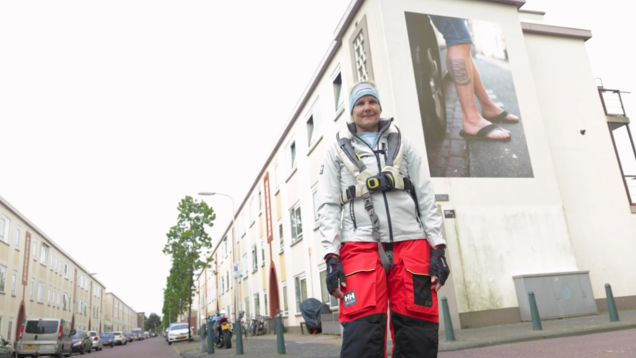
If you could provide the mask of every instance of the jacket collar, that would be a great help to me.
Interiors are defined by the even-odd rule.
[[[389,118],[391,119],[380,119],[378,126],[378,131],[379,135],[377,136],[381,137],[387,130],[391,125],[393,118]],[[348,130],[350,133],[351,137],[355,137],[356,131],[356,127],[355,122],[348,122],[347,125]]]

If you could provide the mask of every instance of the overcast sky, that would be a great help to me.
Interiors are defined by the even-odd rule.
[[[169,260],[162,252],[168,228],[176,223],[177,203],[186,195],[196,196],[198,191],[218,191],[233,195],[237,209],[330,43],[335,29],[350,0],[200,1],[125,1],[0,1],[0,194],[17,208],[112,291],[137,311],[160,313]],[[592,29],[594,36],[587,44],[595,77],[602,77],[606,86],[634,92],[636,81],[628,34],[634,34],[627,0],[582,1],[569,0],[528,0],[525,8],[546,10],[548,23]],[[231,204],[224,196],[205,199],[219,213],[212,235],[216,240],[231,219]],[[628,114],[636,112],[633,95],[626,96]]]

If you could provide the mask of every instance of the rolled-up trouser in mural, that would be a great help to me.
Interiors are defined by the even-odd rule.
[[[346,288],[342,288],[345,297],[340,300],[339,319],[344,328],[341,358],[386,357],[387,304],[389,308],[390,320],[390,328],[393,345],[392,357],[397,358],[416,357],[420,358],[437,357],[439,320],[438,316],[437,293],[431,290],[431,279],[429,274],[430,248],[428,241],[423,239],[393,243],[394,266],[387,277],[379,259],[377,243],[361,242],[347,242],[341,248],[340,255],[346,278]]]

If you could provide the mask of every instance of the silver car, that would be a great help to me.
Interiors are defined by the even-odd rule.
[[[92,348],[96,351],[101,351],[103,347],[102,346],[102,340],[98,332],[96,331],[89,331],[88,334],[91,340],[92,344]]]
[[[113,340],[115,345],[123,345],[127,344],[127,339],[123,334],[123,332],[119,331],[115,331],[111,333],[113,334]]]

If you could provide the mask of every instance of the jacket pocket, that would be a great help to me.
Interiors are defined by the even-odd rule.
[[[431,288],[431,278],[429,274],[429,264],[426,259],[413,257],[403,256],[402,258],[404,266],[403,267],[402,276],[407,298],[406,307],[408,311],[437,315],[438,310],[437,303],[437,295]]]
[[[340,307],[344,315],[356,315],[372,309],[376,306],[376,276],[377,258],[358,258],[353,256],[347,259],[344,256],[342,261],[344,271],[346,275],[346,287],[342,289],[344,296],[340,301]]]

